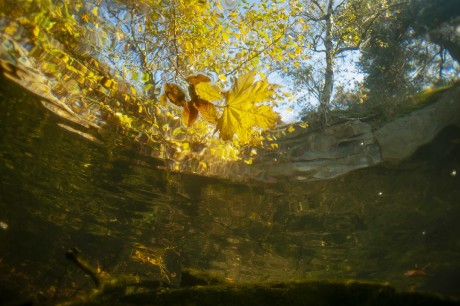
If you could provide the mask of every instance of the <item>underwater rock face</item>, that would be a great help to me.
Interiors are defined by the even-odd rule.
[[[330,179],[353,170],[374,165],[382,161],[379,150],[373,135],[369,124],[357,120],[353,120],[329,127],[322,131],[312,132],[308,129],[292,138],[288,136],[278,138],[280,150],[287,152],[281,161],[273,159],[259,163],[256,161],[254,167],[265,170],[267,175],[275,179],[283,177],[298,181],[324,179]]]
[[[327,128],[323,131],[312,131],[308,129],[298,129],[294,134],[276,135],[279,148],[275,151],[261,152],[250,169],[246,169],[252,173],[245,173],[244,169],[240,169],[235,176],[242,173],[257,180],[274,183],[287,179],[293,181],[306,181],[322,179],[331,179],[357,169],[373,166],[385,162],[397,162],[409,158],[418,148],[429,143],[447,126],[460,126],[460,87],[457,86],[443,95],[437,102],[387,123],[374,131],[369,124],[356,120],[344,122]],[[285,152],[282,156],[279,152]]]
[[[387,124],[374,133],[380,148],[382,159],[386,161],[401,160],[406,158],[413,154],[420,146],[428,143],[445,127],[449,125],[455,125],[460,126],[460,88],[456,88],[449,94],[444,96],[440,101],[421,110],[411,113],[406,116],[397,119]]]

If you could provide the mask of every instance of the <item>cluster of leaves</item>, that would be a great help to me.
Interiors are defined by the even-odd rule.
[[[235,79],[230,90],[221,90],[219,86],[211,83],[209,78],[202,75],[185,78],[189,85],[188,97],[180,87],[169,82],[164,85],[165,93],[173,92],[173,101],[182,108],[184,127],[178,119],[178,108],[160,103],[154,97],[148,98],[142,96],[142,89],[132,84],[138,79],[143,82],[152,81],[150,74],[138,70],[136,78],[130,79],[122,74],[116,74],[97,52],[102,52],[110,39],[103,36],[98,38],[97,33],[108,27],[101,16],[102,8],[89,7],[78,1],[55,3],[50,1],[28,3],[19,10],[12,4],[1,4],[3,11],[0,16],[8,21],[6,27],[7,34],[30,47],[30,58],[35,63],[32,68],[42,72],[50,81],[51,94],[65,101],[74,112],[69,112],[62,108],[52,106],[57,114],[84,126],[101,126],[108,121],[122,127],[122,133],[150,147],[155,155],[167,161],[167,167],[175,170],[190,169],[190,164],[199,162],[197,169],[206,170],[209,166],[208,160],[238,160],[242,144],[250,143],[255,145],[262,143],[257,133],[264,128],[271,128],[280,118],[272,109],[276,86],[269,84],[265,77],[256,78],[256,74],[252,72]],[[118,143],[118,136],[107,135],[105,131],[98,131],[103,139],[117,137],[111,141]],[[71,130],[89,139],[94,139],[91,135],[72,128]],[[218,130],[220,138],[210,137]],[[199,113],[206,120],[197,120]],[[199,154],[200,160],[193,159]],[[53,14],[44,14],[49,11]]]
[[[182,107],[182,116],[184,123],[188,126],[192,126],[200,113],[208,123],[215,125],[221,139],[226,140],[231,140],[236,134],[240,144],[250,143],[256,143],[258,138],[257,135],[258,130],[265,128],[272,128],[279,121],[279,117],[267,103],[272,99],[276,85],[271,84],[264,78],[256,81],[256,72],[251,72],[233,80],[233,84],[230,90],[224,91],[218,86],[212,83],[210,78],[204,75],[191,76],[186,79],[189,84],[189,95],[191,99],[187,102],[185,92],[177,85],[170,83],[165,83],[165,96],[175,105]],[[212,104],[219,101],[224,103],[219,105]],[[222,108],[224,110],[219,114],[218,108]]]

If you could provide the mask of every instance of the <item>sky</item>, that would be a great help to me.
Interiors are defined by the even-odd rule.
[[[344,57],[337,60],[336,67],[340,68],[335,74],[336,85],[340,85],[352,90],[355,86],[355,82],[362,82],[364,78],[364,73],[360,72],[356,64],[358,62],[360,55],[360,51],[348,52]],[[299,105],[295,100],[289,105],[283,105],[274,109],[280,114],[282,121],[287,123],[292,122],[299,121],[301,117],[302,105]],[[282,77],[275,73],[269,76],[269,81],[287,87],[289,86],[286,80]],[[309,103],[314,106],[318,106],[318,101],[310,98]],[[295,97],[299,97],[305,95],[305,92],[300,91],[296,93]]]

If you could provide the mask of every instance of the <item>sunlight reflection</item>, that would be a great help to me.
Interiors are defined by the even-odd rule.
[[[2,221],[0,221],[0,229],[5,230],[7,230],[9,226],[8,225],[8,224]]]

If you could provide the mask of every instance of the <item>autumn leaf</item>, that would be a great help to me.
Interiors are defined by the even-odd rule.
[[[199,75],[190,76],[186,78],[186,80],[189,84],[196,85],[202,82],[211,82],[211,79],[208,77],[202,74],[197,74]]]
[[[274,93],[272,88],[266,79],[255,81],[255,77],[256,73],[252,72],[235,80],[232,89],[224,94],[226,103],[222,117],[218,119],[217,128],[220,132],[220,138],[227,140],[232,139],[233,135],[237,134],[241,142],[248,142],[254,127],[263,128],[270,128],[274,126],[279,119],[279,115],[275,113],[269,105],[260,105],[260,103],[269,101],[272,97]]]
[[[201,98],[210,102],[221,100],[223,99],[223,96],[220,88],[216,85],[209,83],[203,83],[205,82],[195,85],[195,90],[198,96]]]
[[[267,105],[259,105],[261,106],[256,106],[246,118],[250,120],[249,121],[244,123],[263,128],[270,128],[274,127],[276,123],[279,119],[279,115],[275,112],[273,111],[272,107],[271,107]]]
[[[229,140],[233,138],[233,135],[239,131],[241,135],[241,133],[244,129],[243,125],[239,123],[243,120],[241,120],[241,112],[230,107],[227,107],[224,112],[221,118],[219,118],[216,128],[220,131],[220,138],[224,140]]]
[[[178,106],[184,106],[186,105],[185,94],[183,90],[177,85],[169,83],[166,83],[164,89],[165,94],[170,101],[172,103]]]
[[[256,73],[255,72],[251,72],[245,75],[244,75],[237,79],[233,79],[233,86],[231,91],[226,93],[227,99],[227,104],[231,104],[235,105],[244,100],[251,93],[247,90],[254,82]]]
[[[198,98],[198,99],[194,101],[194,105],[205,119],[207,121],[212,124],[217,124],[218,118],[218,114],[215,105],[203,99]]]
[[[185,104],[182,112],[182,119],[185,125],[190,127],[191,126],[193,125],[198,116],[198,110],[194,105],[192,102],[187,102],[189,103]]]

